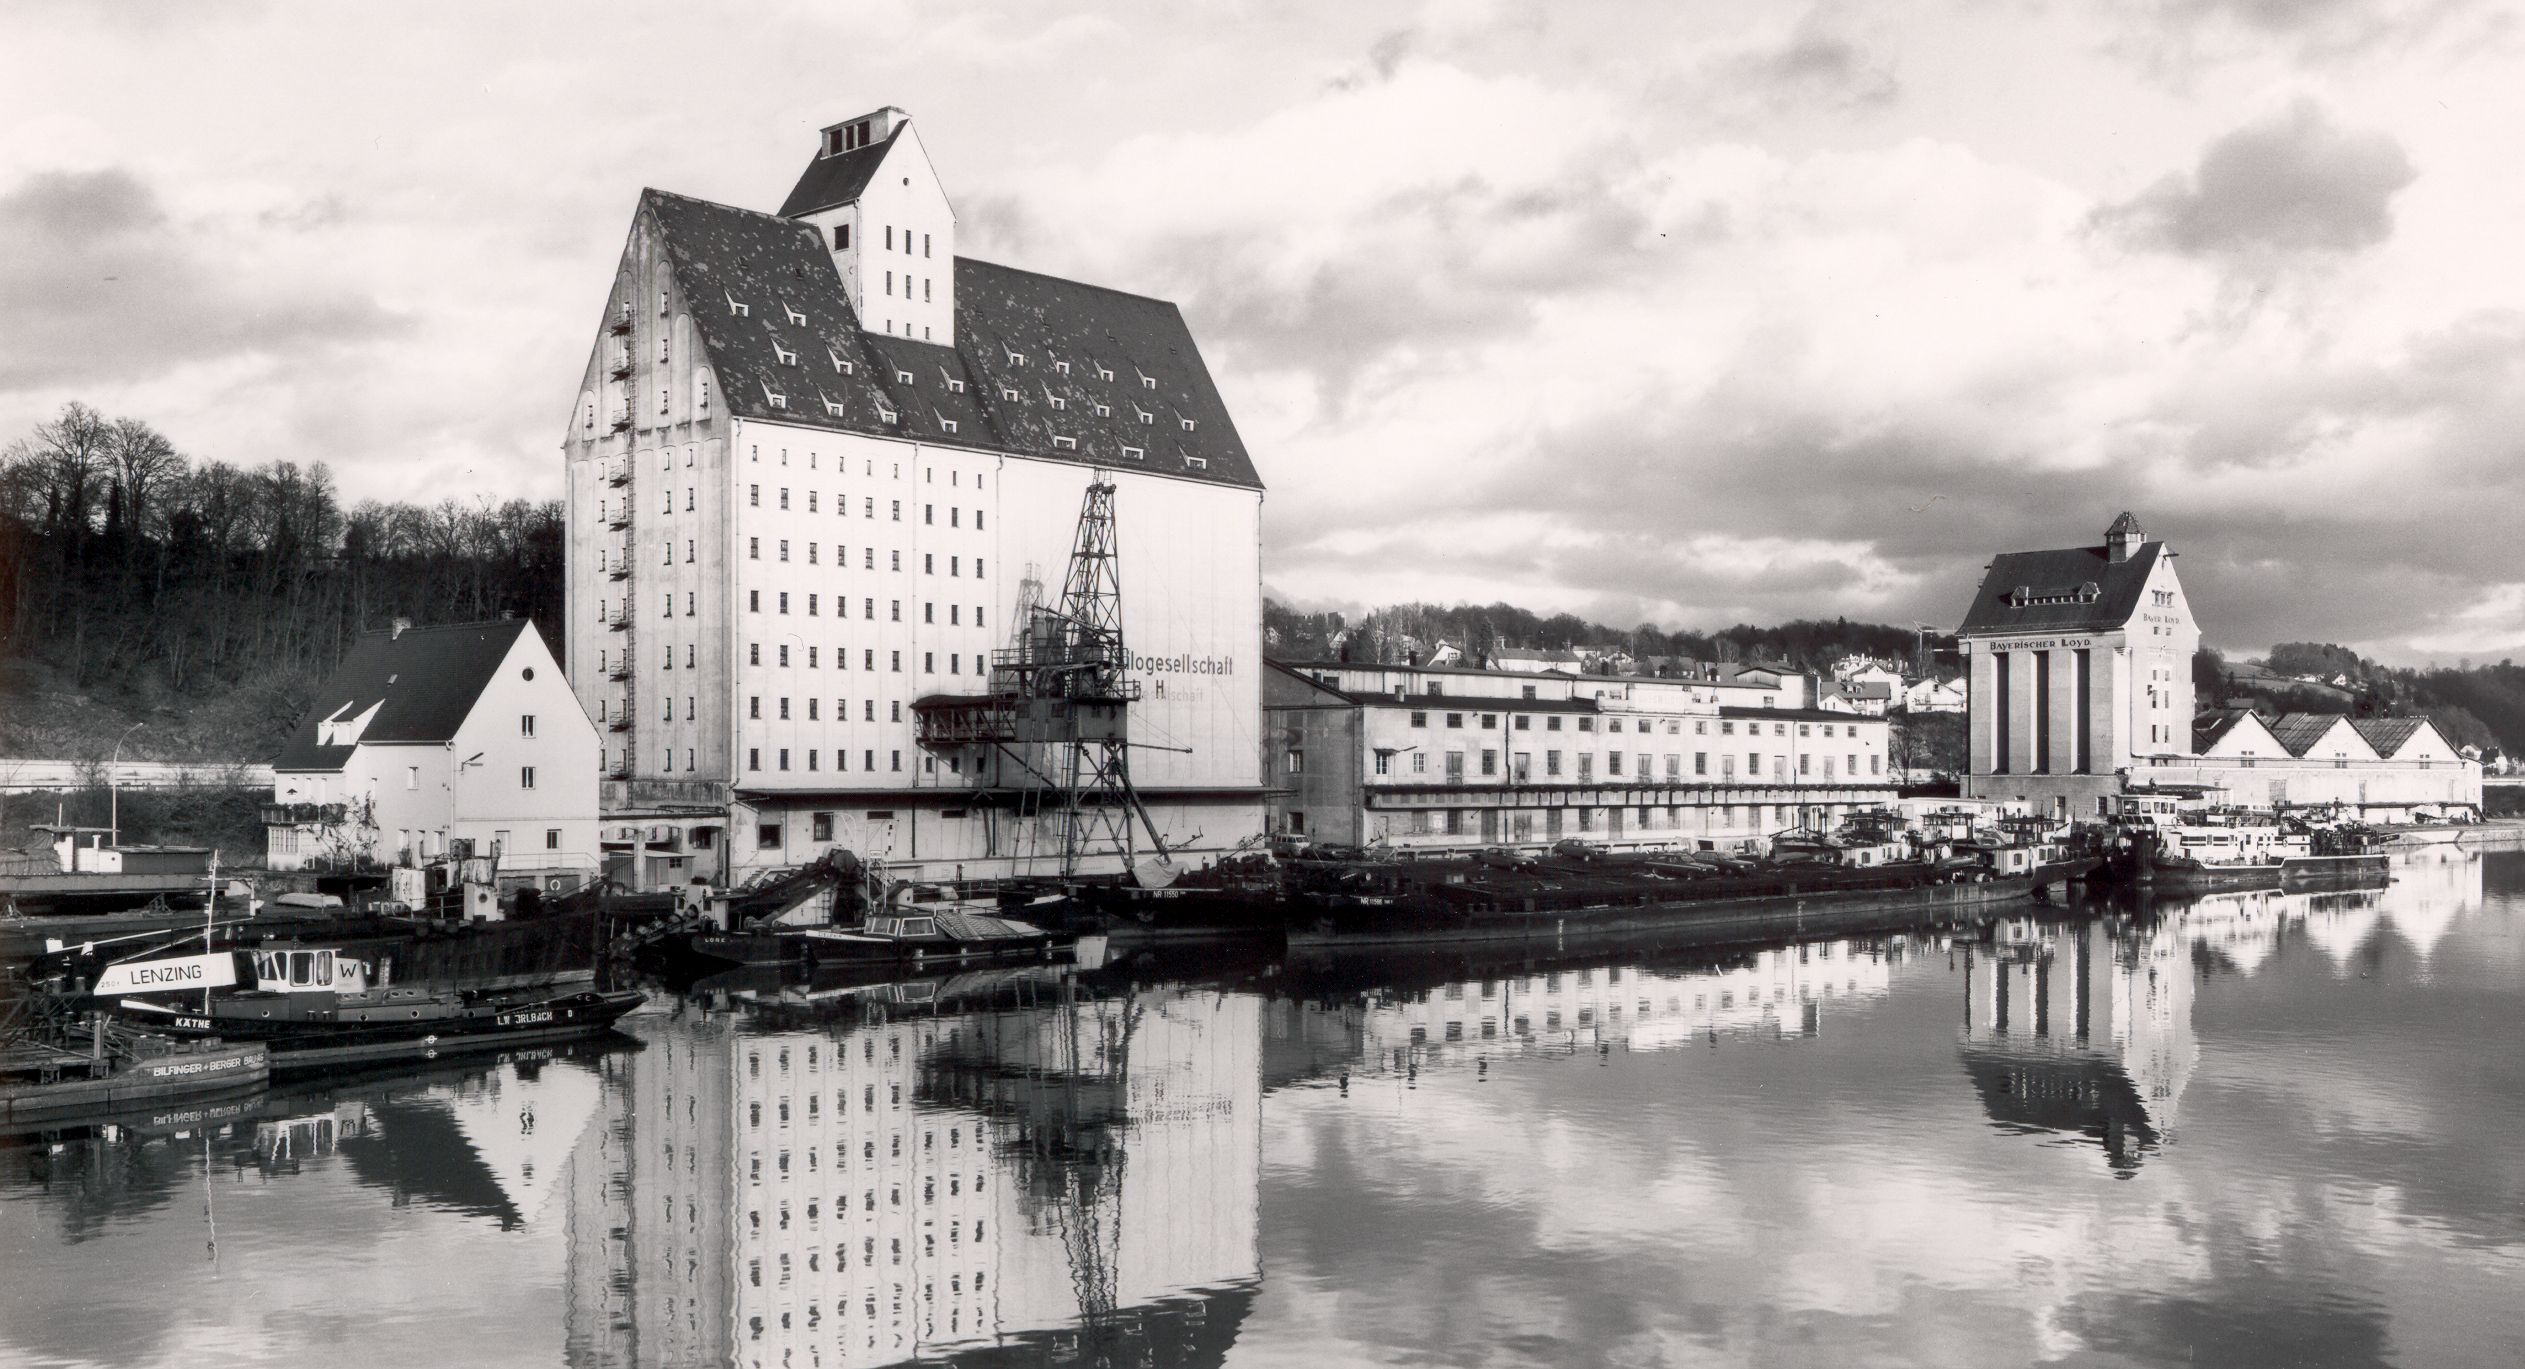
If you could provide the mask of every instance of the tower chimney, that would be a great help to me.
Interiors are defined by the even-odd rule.
[[[2147,540],[2147,534],[2133,514],[2125,510],[2108,528],[2105,535],[2108,562],[2117,564],[2130,560]]]

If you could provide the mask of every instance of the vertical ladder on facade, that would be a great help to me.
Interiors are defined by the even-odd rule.
[[[608,535],[621,534],[612,544],[608,573],[622,588],[616,616],[607,629],[619,635],[619,667],[610,674],[622,684],[619,710],[608,726],[622,738],[620,764],[610,773],[625,780],[635,774],[637,680],[636,659],[636,578],[632,565],[634,512],[637,504],[635,393],[632,379],[636,354],[634,330],[635,296],[631,281],[625,280],[610,326],[610,379],[619,397],[611,429],[623,439],[620,450],[610,454],[607,475]]]

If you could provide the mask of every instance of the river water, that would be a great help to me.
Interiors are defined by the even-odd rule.
[[[2517,1365],[2525,1344],[2525,854],[2416,853],[2379,893],[2230,896],[2143,912],[2007,922],[1978,940],[1923,934],[1571,958],[1191,961],[846,990],[734,982],[663,1004],[606,1046],[306,1083],[142,1127],[0,1145],[0,1363],[54,1365],[709,1365],[828,1369],[906,1363],[1133,1365]]]

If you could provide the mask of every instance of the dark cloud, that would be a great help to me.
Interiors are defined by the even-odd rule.
[[[2199,257],[2281,254],[2341,254],[2374,247],[2389,239],[2393,229],[2391,200],[2418,175],[2400,144],[2390,134],[2339,129],[2313,102],[2300,101],[2277,117],[2232,131],[2207,145],[2194,172],[2169,175],[2130,202],[2098,210],[2094,222],[2135,246]]]
[[[1399,191],[1358,215],[1292,281],[1281,259],[1284,243],[1274,225],[1222,228],[1153,243],[1145,260],[1195,325],[1218,365],[1307,373],[1335,413],[1368,370],[1410,353],[1422,366],[1441,366],[1456,349],[1527,330],[1543,305],[1653,271],[1657,260],[1637,250],[1650,222],[1645,212],[1616,190],[1615,182],[1629,167],[1626,155],[1609,149],[1599,158],[1574,160],[1550,196],[1499,184],[1479,174]]]
[[[1890,65],[1876,60],[1852,39],[1831,30],[1818,12],[1810,12],[1787,42],[1778,47],[1744,57],[1735,64],[1735,75],[1759,89],[1775,106],[1829,106],[1857,108],[1890,104],[1900,95],[1900,83]]]
[[[2501,539],[2460,534],[2475,510],[2525,503],[2525,315],[2489,312],[2410,340],[2393,356],[2306,366],[2281,378],[2239,382],[2221,365],[2148,401],[2102,463],[2061,468],[2024,436],[2093,376],[2086,360],[2032,357],[1928,410],[1858,414],[1779,379],[1798,370],[1794,342],[1752,347],[1719,382],[1688,396],[1650,395],[1520,436],[1493,476],[1433,482],[1416,500],[1407,563],[1472,581],[1580,589],[1624,623],[1657,604],[1685,605],[1685,625],[1837,614],[1952,624],[1990,554],[2005,549],[2090,542],[2125,507],[2177,548],[2212,644],[2257,649],[2279,639],[2380,642],[2417,635],[2468,606],[2481,587],[2518,578]],[[1396,562],[1391,511],[1293,491],[1271,507],[1274,556],[1376,576]],[[1503,539],[1462,533],[1505,510],[1540,519],[1557,535]],[[2372,476],[2327,475],[2342,444],[2384,444],[2355,462]]]
[[[404,322],[370,297],[318,284],[244,281],[218,261],[219,226],[177,221],[150,186],[126,169],[38,173],[0,194],[0,313],[11,325],[0,337],[0,392],[153,379],[175,367],[248,355],[306,355],[394,333]],[[286,215],[298,229],[320,229],[327,212],[320,202]]]

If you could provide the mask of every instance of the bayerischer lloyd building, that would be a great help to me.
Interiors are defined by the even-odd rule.
[[[1964,781],[1965,797],[2025,801],[2036,809],[2068,816],[2111,816],[2127,794],[2179,795],[2255,808],[2333,807],[2382,821],[2477,818],[2481,807],[2481,767],[2456,751],[2427,719],[2290,714],[2268,718],[2232,709],[2197,717],[2191,667],[2201,634],[2169,550],[2125,511],[2109,526],[2102,545],[2000,554],[1992,562],[1957,635],[1969,668],[1969,772]]]
[[[1026,778],[985,745],[922,745],[915,704],[990,690],[990,662],[1032,605],[1058,603],[1086,490],[1101,471],[1111,483],[1123,634],[1133,660],[1132,776],[1166,842],[1197,856],[1261,830],[1259,477],[1178,309],[1164,301],[958,257],[955,216],[907,114],[891,108],[830,126],[777,214],[646,190],[640,199],[568,430],[568,652],[575,690],[603,736],[605,848],[644,885],[732,879],[843,847],[915,872],[983,876],[1041,870],[1060,850]]]
[[[1969,766],[1965,797],[2030,800],[2046,810],[2089,815],[2107,813],[2135,763],[2188,753],[2194,695],[2190,664],[2200,638],[2174,567],[2174,554],[2125,512],[2108,527],[2103,545],[2001,554],[1994,558],[1957,635],[1968,666]]]

